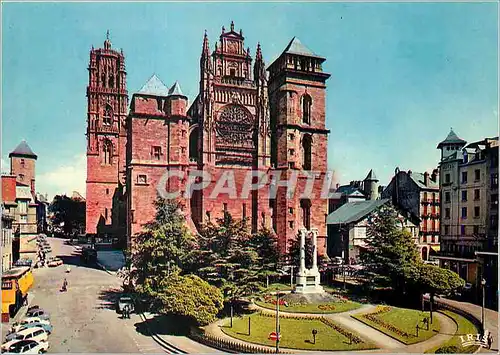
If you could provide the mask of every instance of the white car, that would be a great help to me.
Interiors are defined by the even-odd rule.
[[[16,338],[1,345],[1,350],[4,352],[8,350],[12,345],[21,340],[34,340],[38,342],[47,342],[48,338],[47,332],[43,328],[37,327],[33,327],[35,328],[30,328],[22,330],[18,332]]]
[[[47,351],[49,347],[48,341],[44,342],[38,342],[29,338],[28,340],[23,340],[17,341],[8,348],[4,353],[31,354],[39,354],[43,353]]]
[[[24,325],[37,322],[40,323],[50,325],[50,321],[49,320],[41,319],[38,317],[29,317],[24,319],[20,322],[16,323],[14,323],[11,329],[11,332],[16,332]]]

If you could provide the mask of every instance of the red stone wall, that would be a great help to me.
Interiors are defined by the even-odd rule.
[[[16,176],[14,175],[3,175],[2,177],[1,175],[2,191],[2,202],[15,202],[16,198]]]
[[[11,160],[11,174],[16,176],[16,180],[20,183],[28,186],[32,186],[32,194],[34,191],[35,185],[34,180],[35,182],[35,172],[36,160],[31,158],[24,157],[14,157],[14,156],[10,158]],[[23,179],[20,178],[20,174],[24,175]],[[23,167],[22,161],[24,161],[24,165]]]

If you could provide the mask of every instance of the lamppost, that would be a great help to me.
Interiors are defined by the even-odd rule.
[[[280,296],[279,289],[276,293],[276,336],[276,352],[278,355],[279,351],[279,347],[280,333],[279,314],[279,304],[280,299],[279,298]]]
[[[482,328],[484,334],[485,328],[485,293],[486,281],[484,278],[481,280],[482,292],[482,318]]]

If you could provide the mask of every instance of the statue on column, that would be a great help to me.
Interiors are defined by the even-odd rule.
[[[323,293],[325,292],[320,284],[320,275],[317,263],[317,239],[318,231],[315,227],[308,231],[304,228],[299,230],[300,234],[300,265],[296,280],[296,286],[295,293]],[[312,268],[308,269],[305,266],[305,240],[307,234],[311,235],[313,243],[313,263]]]

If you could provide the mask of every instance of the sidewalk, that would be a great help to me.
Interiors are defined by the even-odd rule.
[[[28,307],[34,305],[32,304],[34,297],[34,296],[30,291],[27,296],[28,298],[28,306],[22,306],[18,311],[14,317],[10,319],[8,323],[1,323],[1,332],[2,342],[10,331],[10,329],[13,323],[20,321],[25,316],[28,309]]]

